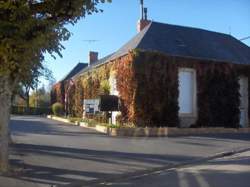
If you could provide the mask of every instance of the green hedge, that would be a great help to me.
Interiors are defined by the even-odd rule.
[[[64,108],[63,104],[62,104],[58,102],[56,104],[55,102],[52,106],[52,111],[54,115],[59,116],[63,115],[64,109]]]
[[[51,108],[41,107],[32,107],[28,108],[23,106],[12,106],[11,109],[11,114],[22,115],[46,115],[51,114]]]

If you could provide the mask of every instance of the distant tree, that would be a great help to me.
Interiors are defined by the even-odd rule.
[[[0,149],[0,172],[4,172],[8,171],[8,133],[9,113],[11,102],[11,96],[16,86],[21,82],[28,79],[32,71],[42,66],[42,62],[44,58],[45,51],[55,57],[55,53],[62,57],[61,50],[64,48],[61,42],[69,39],[70,33],[65,26],[66,24],[70,24],[74,25],[80,18],[92,13],[101,11],[97,8],[97,4],[101,2],[103,3],[110,0],[27,0],[1,0],[0,3]]]
[[[18,85],[14,93],[15,94],[22,98],[25,102],[26,100],[26,106],[27,110],[29,110],[30,96],[30,91],[33,90],[37,89],[38,85],[40,82],[40,78],[45,78],[45,80],[52,81],[54,80],[53,74],[51,70],[42,66],[43,67],[36,68],[31,71],[30,70],[30,75],[25,78],[27,79],[22,80]]]
[[[33,107],[50,107],[50,91],[46,90],[44,86],[44,84],[42,87],[38,89],[33,91],[30,96],[30,106]]]

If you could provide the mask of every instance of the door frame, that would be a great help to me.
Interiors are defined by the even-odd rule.
[[[248,97],[249,92],[248,94],[248,77],[244,76],[240,76],[239,79],[239,85],[240,103],[239,109],[240,111],[240,119],[239,123],[240,127],[248,127],[249,125],[248,112],[249,108]],[[244,119],[242,120],[244,121],[242,125],[241,123],[242,119],[242,116],[243,116]],[[242,91],[243,91],[243,97],[242,99],[241,92]],[[242,90],[241,88],[241,86],[243,86]],[[242,112],[244,112],[243,115],[242,115]]]

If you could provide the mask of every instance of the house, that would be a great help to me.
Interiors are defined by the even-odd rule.
[[[76,108],[83,109],[83,100],[88,99],[96,99],[102,94],[118,95],[120,99],[120,111],[112,114],[113,122],[125,124],[133,123],[137,126],[143,126],[198,127],[202,126],[211,127],[245,127],[249,126],[250,113],[248,104],[250,97],[249,93],[250,87],[249,83],[250,73],[250,48],[246,45],[230,35],[196,28],[173,25],[155,22],[148,20],[144,15],[138,23],[138,34],[117,51],[99,60],[94,53],[94,61],[73,76],[75,88],[70,98],[75,100]]]

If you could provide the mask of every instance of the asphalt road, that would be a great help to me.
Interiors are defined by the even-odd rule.
[[[125,174],[148,170],[173,164],[185,162],[206,157],[221,152],[245,147],[249,146],[250,134],[224,135],[220,135],[197,137],[155,138],[132,138],[110,137],[86,128],[74,126],[70,126],[60,122],[53,121],[49,119],[36,117],[26,117],[16,116],[11,118],[11,132],[14,143],[11,149],[11,162],[13,166],[22,169],[22,174],[18,176],[20,180],[47,186],[57,184],[82,183],[88,181],[122,176]],[[18,181],[18,187],[23,186]]]
[[[154,186],[161,187],[250,187],[250,181],[249,179],[250,175],[250,151],[249,151],[227,157],[215,159],[202,164],[186,167],[168,170],[169,171],[161,171],[155,174],[134,178],[135,179],[124,180],[114,183],[108,183],[95,186],[127,187],[139,187],[137,186],[150,187]]]

